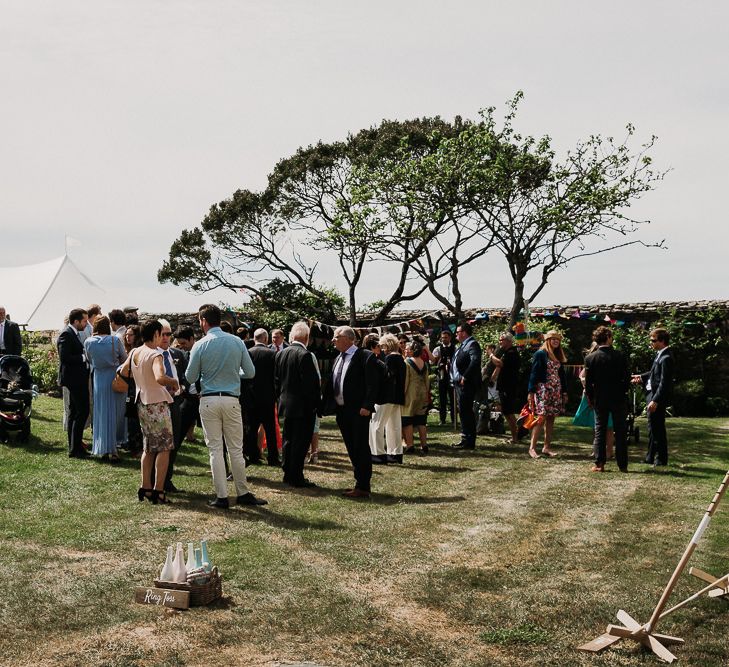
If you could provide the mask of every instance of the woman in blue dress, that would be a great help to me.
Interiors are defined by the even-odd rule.
[[[93,391],[93,443],[92,454],[104,460],[118,461],[117,444],[117,430],[121,403],[125,402],[126,395],[112,391],[112,382],[117,369],[127,358],[123,343],[117,336],[111,335],[110,321],[106,316],[100,316],[94,322],[92,335],[84,342],[87,358],[91,366]]]

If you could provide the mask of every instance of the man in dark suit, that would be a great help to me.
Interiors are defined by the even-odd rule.
[[[458,402],[458,408],[461,421],[461,441],[452,447],[456,449],[475,449],[476,437],[476,421],[473,406],[476,393],[480,387],[482,381],[481,368],[482,352],[479,344],[472,336],[472,326],[464,321],[456,328],[456,337],[460,344],[455,354],[451,368],[451,379],[456,391]]]
[[[661,328],[650,331],[650,344],[657,353],[650,371],[642,374],[633,376],[632,381],[636,384],[643,384],[646,391],[648,426],[649,446],[645,461],[649,464],[664,466],[668,461],[668,452],[665,422],[666,409],[672,399],[674,376],[674,361],[669,346],[670,339],[668,330]]]
[[[317,485],[305,479],[303,472],[306,454],[312,439],[317,411],[320,405],[320,382],[314,357],[307,349],[310,330],[305,322],[296,322],[290,332],[290,345],[279,353],[273,352],[275,359],[275,393],[278,398],[279,413],[283,420],[283,482],[294,487],[313,487]]]
[[[189,431],[199,421],[200,388],[199,383],[195,384],[189,384],[186,379],[182,379],[181,386],[183,390],[183,399],[180,411],[181,413],[181,424],[180,428],[183,440],[185,439]],[[183,325],[178,327],[174,333],[175,347],[170,349],[180,350],[184,358],[184,369],[186,370],[189,354],[195,342],[194,332],[191,326]],[[188,438],[188,442],[194,440]],[[182,366],[177,364],[178,369]],[[177,376],[180,377],[179,371]],[[182,374],[184,378],[184,371]]]
[[[169,322],[164,319],[158,319],[162,325],[160,348],[158,348],[162,355],[166,375],[178,381],[179,389],[173,395],[173,402],[170,406],[173,434],[173,440],[174,448],[170,453],[164,488],[165,492],[174,492],[178,491],[172,480],[174,465],[179,449],[184,439],[186,432],[183,428],[182,419],[182,409],[185,393],[190,386],[185,377],[185,372],[187,368],[187,359],[183,351],[171,346],[172,330]]]
[[[355,344],[355,333],[351,327],[343,326],[335,329],[333,341],[335,347],[340,353],[334,363],[331,381],[327,383],[325,391],[325,406],[333,407],[337,422],[354,469],[355,487],[341,494],[349,498],[369,498],[372,472],[372,463],[369,442],[369,424],[377,397],[379,377],[376,357],[369,351],[358,348]]]
[[[279,352],[288,347],[288,343],[285,342],[285,338],[284,333],[281,329],[274,329],[271,333],[272,342],[268,347],[278,352]]]
[[[21,356],[22,352],[22,340],[19,325],[6,318],[6,310],[4,306],[0,306],[0,356],[7,355],[14,355]]]
[[[608,327],[600,326],[593,333],[593,339],[598,346],[597,350],[585,357],[585,391],[589,404],[593,407],[595,414],[594,441],[593,445],[594,463],[591,472],[603,472],[606,461],[606,440],[609,416],[612,415],[615,438],[615,456],[620,472],[627,472],[628,463],[626,423],[627,411],[627,394],[630,384],[630,375],[627,362],[624,356],[612,347],[613,335]]]
[[[276,398],[274,382],[274,366],[277,356],[276,351],[268,347],[268,334],[265,329],[260,328],[254,331],[254,345],[248,350],[255,369],[254,379],[244,381],[247,386],[242,389],[242,397],[245,390],[245,413],[246,417],[244,447],[244,454],[248,464],[259,464],[261,459],[258,443],[259,426],[263,426],[266,436],[268,465],[273,466],[280,466],[278,451],[275,418],[275,408]]]
[[[69,408],[67,424],[68,447],[69,457],[76,458],[85,458],[89,455],[82,446],[83,431],[90,411],[89,382],[89,368],[86,358],[83,345],[79,338],[79,333],[85,330],[88,319],[87,311],[82,309],[73,309],[69,315],[69,325],[58,335],[57,346],[60,364],[59,368],[58,385],[68,388],[69,396]]]

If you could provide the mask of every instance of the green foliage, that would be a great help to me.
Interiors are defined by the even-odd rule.
[[[323,294],[323,299],[302,288],[279,279],[274,279],[261,289],[261,294],[255,296],[242,307],[246,319],[252,321],[255,325],[269,329],[276,328],[287,329],[295,322],[304,319],[312,319],[332,323],[332,309],[342,309],[345,304],[344,298],[335,289],[317,285],[317,291]]]
[[[671,349],[676,363],[676,383],[674,389],[673,409],[675,415],[720,415],[729,413],[729,402],[725,397],[708,394],[711,386],[718,384],[714,376],[716,372],[715,362],[729,354],[729,342],[723,330],[726,313],[715,309],[706,309],[692,313],[688,318],[675,310],[663,312],[655,323],[648,327],[637,325],[613,328],[615,347],[627,355],[633,372],[644,372],[650,369],[655,353],[649,342],[649,331],[654,328],[664,328],[669,332]]]
[[[28,362],[31,368],[34,382],[42,392],[57,390],[58,358],[57,350],[48,336],[37,332],[31,332],[23,331],[22,335],[23,343],[23,356]]]

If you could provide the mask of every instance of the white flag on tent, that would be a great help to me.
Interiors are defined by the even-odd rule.
[[[67,235],[66,236],[65,238],[66,242],[66,248],[71,247],[77,246],[81,246],[82,244],[80,241],[74,238]]]

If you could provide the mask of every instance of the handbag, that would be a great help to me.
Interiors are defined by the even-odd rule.
[[[128,377],[124,378],[118,370],[116,373],[112,381],[112,388],[114,392],[118,393],[127,394],[131,381],[131,360],[130,360]],[[112,341],[112,348],[114,344],[114,341]]]
[[[543,423],[544,417],[533,414],[529,408],[528,402],[522,409],[517,420],[519,427],[529,430],[535,426],[535,425]]]

